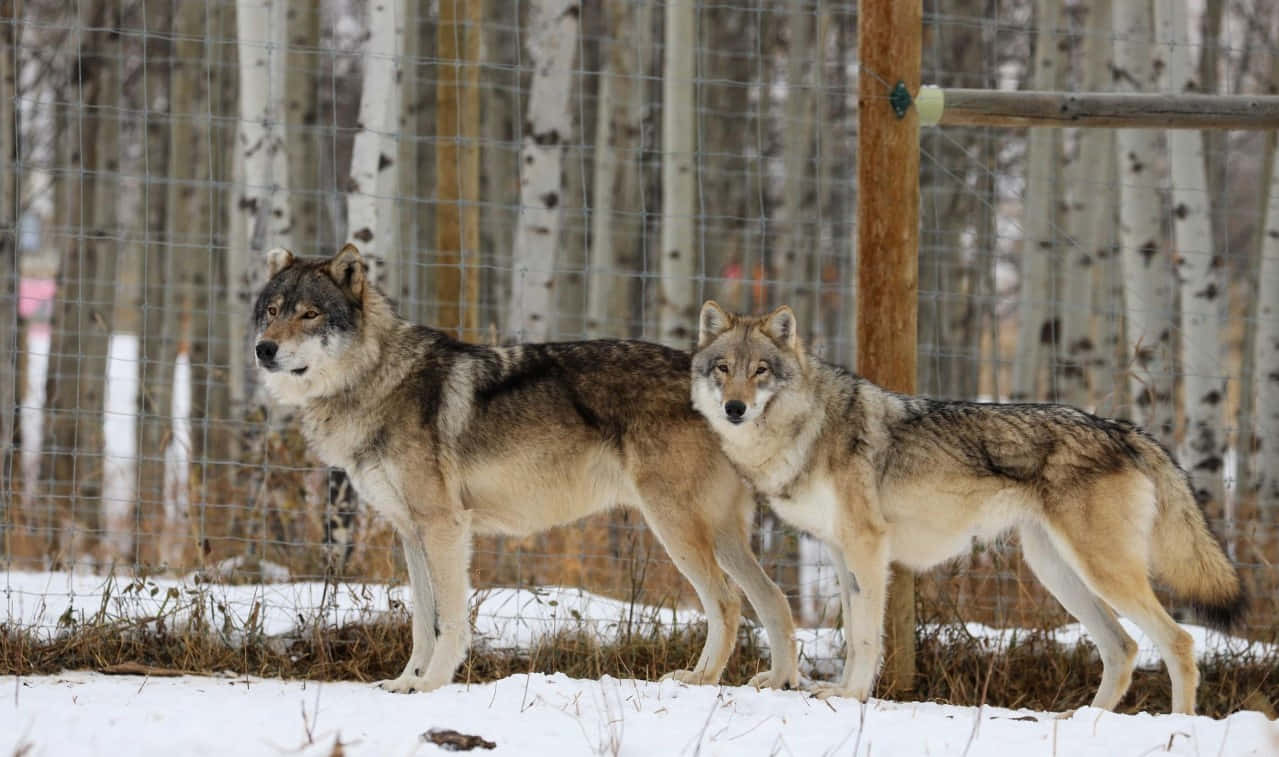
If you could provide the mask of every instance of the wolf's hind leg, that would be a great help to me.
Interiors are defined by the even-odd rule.
[[[770,579],[750,549],[747,534],[749,523],[744,517],[738,524],[721,526],[715,545],[715,553],[719,563],[743,590],[765,627],[770,649],[771,669],[755,675],[750,681],[750,685],[759,688],[796,688],[798,684],[797,652],[793,619],[786,599],[780,588]]]
[[[649,501],[645,509],[649,524],[682,574],[692,583],[707,619],[707,639],[696,665],[690,670],[676,670],[663,677],[691,684],[714,684],[718,682],[732,652],[740,620],[741,604],[737,589],[730,584],[715,559],[713,529],[706,519],[698,516],[696,504],[673,507],[664,502],[656,503]]]
[[[1090,540],[1087,549],[1072,550],[1068,541],[1059,533],[1049,529],[1049,535],[1061,556],[1071,564],[1091,590],[1122,615],[1128,617],[1154,641],[1167,666],[1172,684],[1172,713],[1193,714],[1199,675],[1193,652],[1193,638],[1173,620],[1160,603],[1149,581],[1146,535],[1132,531],[1095,529],[1087,535]]]
[[[1130,687],[1138,646],[1120,625],[1113,610],[1096,596],[1059,554],[1047,535],[1039,525],[1027,525],[1020,529],[1024,557],[1034,573],[1048,590],[1070,614],[1079,620],[1093,638],[1103,665],[1102,679],[1092,703],[1094,707],[1113,711]]]

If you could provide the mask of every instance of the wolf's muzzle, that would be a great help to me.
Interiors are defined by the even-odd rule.
[[[278,349],[278,345],[275,341],[263,340],[257,343],[255,347],[255,353],[258,360],[262,367],[268,370],[275,370],[275,359]]]
[[[740,424],[743,420],[747,407],[745,403],[739,400],[730,400],[724,404],[724,411],[729,421],[735,424]]]

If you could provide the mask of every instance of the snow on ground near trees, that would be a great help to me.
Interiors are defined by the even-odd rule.
[[[320,582],[292,582],[240,585],[204,584],[170,578],[110,579],[90,574],[13,572],[0,576],[0,623],[39,634],[57,634],[63,618],[78,624],[91,622],[100,611],[106,620],[144,618],[167,614],[166,627],[175,628],[200,605],[212,628],[230,628],[235,636],[247,630],[268,636],[286,635],[307,626],[375,622],[398,612],[402,618],[411,601],[406,587],[343,582],[335,588]],[[528,649],[538,640],[558,633],[583,632],[603,642],[614,640],[628,627],[639,635],[703,622],[699,611],[637,605],[574,588],[550,586],[533,589],[494,588],[474,591],[475,642],[493,649]],[[834,675],[842,669],[842,633],[831,628],[800,628],[801,667],[806,674]],[[1188,624],[1200,657],[1216,654],[1274,656],[1277,650]],[[941,634],[973,636],[994,650],[1029,634],[1024,629],[996,629],[975,622],[939,628]],[[1153,642],[1128,620],[1120,620],[1139,645],[1138,665],[1153,668],[1161,661]],[[1069,624],[1050,632],[1063,645],[1077,644],[1088,637],[1079,624]],[[767,646],[762,629],[755,629],[760,645]],[[251,616],[258,625],[252,629],[244,629]]]
[[[878,755],[967,754],[972,755],[1094,755],[1167,753],[1189,755],[1279,755],[1279,726],[1250,711],[1220,721],[1185,716],[1121,715],[1086,708],[1063,720],[1044,713],[873,700],[866,708],[851,700],[818,701],[802,693],[611,679],[577,680],[561,675],[519,675],[481,686],[456,684],[428,694],[394,695],[362,683],[288,681],[239,677],[146,678],[66,671],[58,676],[0,677],[0,754],[60,755],[117,753],[146,754],[330,755],[339,739],[345,755],[439,754],[441,748],[420,739],[430,728],[452,729],[497,743],[497,753],[540,755],[612,754],[799,755],[832,753]],[[87,574],[7,572],[0,581],[1,621],[10,628],[48,636],[59,633],[59,620],[90,623],[100,610],[105,619],[144,618],[165,611],[171,628],[200,604],[212,627],[242,629],[257,602],[260,634],[287,634],[305,625],[377,621],[408,603],[406,587],[342,583],[334,594],[317,581],[227,586],[172,579],[108,579]],[[495,648],[523,648],[554,632],[583,631],[608,641],[632,618],[638,632],[699,622],[697,611],[639,606],[569,588],[497,589],[475,591],[477,642]],[[800,629],[807,671],[832,673],[839,668],[840,636],[830,629]],[[1247,643],[1191,626],[1199,652],[1240,651]],[[995,647],[1024,632],[969,624],[946,632],[972,635]],[[1057,641],[1074,644],[1083,636],[1076,625],[1056,630]],[[1147,641],[1141,640],[1143,665],[1158,659]],[[1254,644],[1257,655],[1271,652]]]
[[[1279,725],[1254,712],[1239,712],[1222,721],[1190,716],[1119,715],[1084,707],[1065,719],[1037,712],[873,700],[864,708],[854,700],[834,699],[828,705],[802,693],[611,679],[577,680],[561,675],[518,675],[485,685],[456,684],[428,694],[400,695],[383,692],[368,684],[201,677],[164,678],[110,677],[92,673],[73,672],[37,678],[0,677],[0,753],[39,755],[187,755],[220,754],[318,757],[332,754],[338,740],[345,755],[432,755],[444,750],[421,739],[431,729],[451,729],[494,742],[496,751],[475,750],[474,754],[569,755],[822,755],[1039,755],[1279,755]]]

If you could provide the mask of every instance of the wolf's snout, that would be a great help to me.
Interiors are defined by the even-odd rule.
[[[734,423],[741,423],[747,408],[746,404],[742,401],[738,400],[730,400],[724,404],[724,410],[729,420]]]
[[[268,366],[273,362],[278,350],[278,345],[275,341],[263,340],[256,343],[255,352],[259,361]]]

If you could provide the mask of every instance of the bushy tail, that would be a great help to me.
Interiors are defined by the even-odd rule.
[[[1178,597],[1188,601],[1200,622],[1221,630],[1228,630],[1237,625],[1247,609],[1247,601],[1238,572],[1209,528],[1204,515],[1196,500],[1188,477],[1163,447],[1140,431],[1134,431],[1130,440],[1140,453],[1142,470],[1155,482],[1158,511],[1152,537],[1152,567],[1154,575],[1169,586]]]

